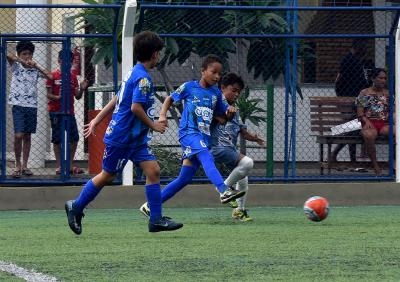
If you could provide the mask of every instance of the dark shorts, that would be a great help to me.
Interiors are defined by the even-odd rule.
[[[211,152],[214,158],[215,162],[219,163],[224,164],[231,170],[233,170],[237,165],[240,159],[240,154],[238,150],[232,147],[224,146],[215,146],[211,148]]]
[[[104,151],[102,166],[103,170],[109,173],[118,173],[122,171],[126,164],[128,160],[131,160],[134,164],[138,166],[141,162],[145,161],[149,161],[156,160],[156,158],[146,144],[137,148],[121,148],[113,146],[107,145]]]
[[[12,111],[13,118],[14,132],[17,133],[36,133],[37,121],[37,108],[29,107],[25,107],[14,105],[13,104]]]
[[[52,131],[52,135],[51,142],[54,144],[60,144],[62,139],[61,120],[62,116],[60,114],[56,113],[50,113],[50,118]],[[66,129],[69,135],[69,143],[75,143],[79,141],[79,132],[78,132],[76,120],[74,116],[67,116],[65,117],[70,120],[68,120],[68,126]]]

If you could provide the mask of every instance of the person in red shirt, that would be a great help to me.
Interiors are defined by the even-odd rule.
[[[64,115],[69,119],[68,126],[66,129],[69,135],[70,149],[70,163],[71,173],[76,174],[85,173],[82,169],[73,165],[73,162],[79,139],[79,135],[76,121],[74,113],[74,99],[78,100],[82,98],[83,92],[88,88],[88,80],[83,80],[79,85],[77,77],[75,74],[71,73],[71,85],[70,106],[66,113],[62,112],[61,96],[62,74],[60,69],[58,69],[52,72],[53,80],[48,80],[46,84],[47,89],[48,107],[52,130],[51,143],[52,141],[56,162],[56,174],[60,174],[60,165],[61,147],[60,145],[62,137],[61,122]],[[58,55],[58,62],[61,68],[62,62],[62,51],[60,51]],[[73,59],[72,52],[71,54],[71,60]]]

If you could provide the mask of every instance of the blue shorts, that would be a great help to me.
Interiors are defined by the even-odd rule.
[[[195,155],[202,151],[207,150],[209,150],[206,143],[203,138],[201,134],[191,134],[184,137],[183,137],[179,140],[181,144],[181,147],[183,151],[183,159],[190,159]]]
[[[109,173],[118,173],[122,171],[126,164],[129,159],[136,165],[140,165],[139,164],[144,161],[156,160],[156,157],[152,153],[148,146],[146,145],[136,148],[121,148],[113,146],[107,145],[104,151],[102,166],[103,170]]]
[[[236,148],[224,146],[214,146],[216,147],[212,147],[211,152],[214,158],[215,162],[225,164],[229,169],[233,170],[237,165],[240,158],[240,154]]]
[[[37,108],[31,107],[26,107],[15,105],[13,105],[12,110],[13,119],[14,131],[16,133],[36,133],[37,121]]]
[[[62,137],[61,124],[62,117],[59,113],[49,112],[51,124],[52,132],[51,143],[56,144],[60,144],[61,142]],[[69,119],[67,125],[68,123],[68,128],[66,128],[67,133],[68,131],[69,137],[69,143],[75,143],[79,141],[79,133],[77,127],[77,123],[75,117],[73,116],[68,115],[65,119]]]

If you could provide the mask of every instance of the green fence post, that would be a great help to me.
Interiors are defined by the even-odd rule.
[[[267,145],[266,152],[267,161],[266,164],[266,177],[273,177],[274,173],[273,147],[273,142],[274,120],[274,89],[273,85],[267,85],[267,120],[266,141],[267,139],[266,147]]]

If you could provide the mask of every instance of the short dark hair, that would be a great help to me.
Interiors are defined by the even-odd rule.
[[[220,57],[216,55],[212,54],[210,54],[205,57],[204,58],[202,62],[201,68],[202,70],[206,70],[210,64],[211,64],[216,62],[221,64],[222,66],[223,64],[223,63]]]
[[[386,74],[387,76],[387,71],[385,69],[381,68],[374,68],[371,73],[371,78],[374,79],[379,76],[380,73],[382,72]]]
[[[16,50],[18,55],[22,52],[26,50],[30,51],[33,54],[35,50],[35,45],[30,41],[19,41],[16,46]]]
[[[238,75],[235,73],[231,72],[226,74],[221,78],[220,83],[221,86],[225,86],[233,85],[236,83],[238,84],[241,90],[244,88],[244,82],[242,78]]]
[[[58,52],[58,59],[61,60],[62,60],[63,54],[63,50],[62,50]],[[74,52],[70,51],[70,57],[71,63],[73,60],[73,53]]]
[[[162,50],[164,46],[164,42],[163,41],[159,36],[159,35],[153,32],[149,31],[144,31],[139,33],[135,36],[133,46],[134,44],[134,55],[137,61],[144,62],[149,61],[154,53]]]

